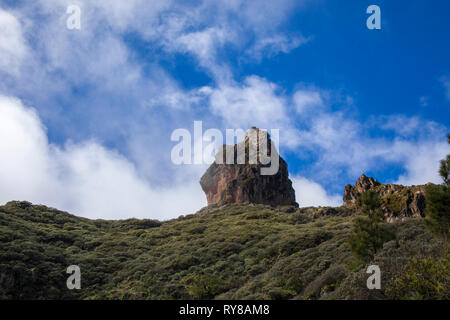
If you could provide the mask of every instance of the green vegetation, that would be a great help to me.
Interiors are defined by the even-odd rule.
[[[427,196],[426,219],[427,225],[432,232],[447,239],[450,234],[450,182],[449,178],[450,164],[450,155],[447,155],[446,160],[441,160],[441,164],[439,172],[443,180],[443,185],[431,185],[427,187]],[[448,142],[450,145],[450,135],[448,135]]]
[[[449,282],[449,266],[450,252],[448,252],[439,259],[428,257],[410,259],[402,275],[393,282],[388,290],[390,292],[398,298],[407,299],[450,299]]]
[[[426,217],[425,222],[429,229],[434,233],[447,239],[450,234],[450,187],[446,186],[438,185],[431,185],[427,187],[427,198]]]
[[[440,164],[440,168],[439,173],[443,180],[445,186],[450,187],[450,181],[449,177],[450,173],[450,155],[449,153],[446,157],[446,159],[441,160]],[[450,134],[447,135],[448,144],[450,144]]]
[[[406,210],[407,204],[409,204],[414,197],[414,193],[422,191],[423,186],[414,186],[406,187],[398,185],[396,191],[391,193],[387,193],[380,197],[380,204],[382,208],[386,208],[386,212],[391,212],[394,216],[398,216],[402,214],[402,211]],[[374,189],[379,193],[385,186],[385,185],[380,185]]]
[[[363,262],[367,262],[372,260],[377,251],[382,248],[384,243],[392,239],[396,236],[391,232],[383,221],[384,215],[380,208],[380,200],[378,195],[374,190],[369,190],[361,195],[358,199],[358,205],[361,209],[362,213],[366,215],[366,217],[359,217],[355,220],[352,234],[351,235],[349,241],[351,249],[355,256]]]
[[[184,216],[165,222],[132,219],[119,221],[89,220],[43,206],[34,206],[26,202],[12,202],[0,207],[0,298],[5,299],[251,299],[358,299],[449,298],[449,255],[444,255],[447,242],[432,236],[421,218],[392,223],[389,228],[396,238],[377,247],[369,263],[362,263],[353,256],[348,240],[352,232],[353,224],[359,213],[343,208],[297,208],[285,206],[276,208],[260,205],[236,205],[209,207],[195,215]],[[368,264],[378,264],[382,271],[382,290],[368,290],[366,286],[366,269]],[[66,289],[66,268],[73,264],[81,267],[81,290]],[[415,269],[427,268],[427,283],[415,285]],[[432,295],[428,287],[434,284]],[[435,267],[428,270],[429,262]]]

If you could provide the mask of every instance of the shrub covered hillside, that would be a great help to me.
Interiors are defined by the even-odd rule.
[[[222,207],[208,207],[199,213],[164,222],[131,219],[118,221],[92,220],[81,218],[53,209],[24,202],[12,202],[0,207],[0,298],[5,299],[273,299],[444,299],[450,298],[449,251],[446,239],[433,236],[425,226],[424,219],[413,219],[382,225],[390,234],[367,261],[351,252],[351,234],[355,232],[354,222],[359,213],[346,208],[318,208],[272,207],[261,205],[230,205]],[[368,275],[365,271],[370,263],[380,266],[382,278],[381,290],[368,290],[366,284]],[[67,275],[66,270],[69,265],[78,265],[81,270],[81,290],[68,290],[66,286]]]

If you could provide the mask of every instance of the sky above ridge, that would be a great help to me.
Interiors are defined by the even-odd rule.
[[[418,184],[440,181],[438,174],[439,160],[450,152],[446,139],[449,124],[450,96],[450,44],[449,1],[282,0],[276,1],[228,1],[60,0],[0,1],[0,204],[12,200],[26,200],[47,205],[89,218],[117,219],[130,217],[168,219],[195,212],[207,203],[198,181],[208,165],[176,165],[171,161],[172,131],[182,127],[193,133],[194,121],[202,121],[203,129],[247,129],[252,126],[280,130],[280,153],[286,160],[300,206],[340,205],[344,186],[355,181],[363,173],[385,183]],[[381,30],[368,30],[366,8],[374,4],[381,9]],[[67,8],[72,5],[80,7],[81,29],[69,29]]]

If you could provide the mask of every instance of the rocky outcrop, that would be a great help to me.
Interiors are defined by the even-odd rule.
[[[403,219],[411,217],[415,217],[419,218],[425,216],[425,185],[411,186],[407,186],[392,184],[382,184],[376,180],[363,174],[356,182],[354,186],[348,185],[345,187],[343,196],[344,206],[350,208],[357,208],[358,204],[358,199],[365,191],[372,190],[378,193],[381,203],[381,207],[384,212],[388,222],[394,221],[398,219]]]
[[[295,201],[295,193],[288,175],[287,163],[278,154],[275,148],[272,148],[272,142],[269,135],[262,131],[253,127],[247,132],[243,141],[233,146],[223,146],[216,156],[216,160],[207,170],[202,177],[200,181],[201,186],[207,197],[208,205],[217,204],[252,203],[271,205],[290,205],[299,206]],[[258,151],[260,150],[260,142],[266,142],[267,149],[262,151],[272,158],[270,162],[264,165],[258,156],[256,163],[252,163],[250,154],[251,146]],[[271,167],[275,158],[278,162],[278,169],[275,174],[261,174],[262,170]],[[228,158],[233,159],[232,164],[228,164],[227,159],[227,151],[230,155]],[[240,159],[237,152],[241,150],[246,150]],[[256,134],[257,139],[254,139],[254,134]],[[258,140],[264,137],[267,139]]]
[[[361,194],[380,185],[380,183],[376,180],[371,177],[369,178],[363,173],[356,182],[354,186],[350,185],[351,184],[346,185],[344,189],[344,193],[343,197],[344,205],[348,207],[356,204],[358,199]]]

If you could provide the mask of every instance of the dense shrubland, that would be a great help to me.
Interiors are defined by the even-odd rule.
[[[260,205],[231,205],[215,209],[210,207],[207,214],[188,215],[166,222],[133,219],[117,221],[89,220],[42,206],[34,206],[25,202],[12,202],[0,207],[0,298],[31,299],[59,298],[70,299],[316,299],[370,299],[449,298],[449,256],[447,240],[434,236],[426,227],[423,219],[415,219],[389,224],[380,221],[390,234],[376,249],[363,259],[352,251],[351,236],[354,231],[354,220],[365,214],[342,208],[315,208],[271,207]],[[379,265],[382,272],[382,290],[368,290],[366,286],[366,268],[370,263]],[[73,264],[81,267],[81,290],[67,290],[66,285],[66,268]]]

